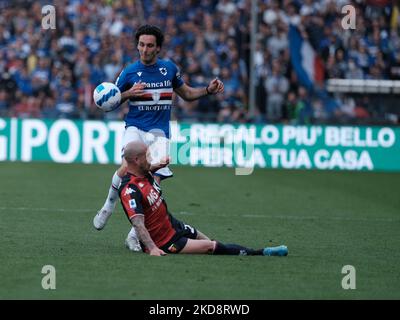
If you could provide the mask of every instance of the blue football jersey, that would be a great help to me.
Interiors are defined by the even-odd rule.
[[[172,99],[173,89],[178,88],[184,84],[181,78],[178,68],[174,63],[168,60],[158,59],[156,63],[149,66],[145,65],[138,61],[124,68],[115,83],[119,88],[121,93],[127,90],[137,83],[141,82],[145,84],[145,94],[139,97],[128,99],[129,111],[125,118],[126,126],[134,126],[144,131],[149,131],[153,129],[161,129],[169,139],[169,123],[171,115]]]

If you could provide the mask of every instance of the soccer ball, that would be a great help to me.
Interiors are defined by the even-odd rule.
[[[121,101],[121,93],[118,87],[114,83],[108,82],[103,82],[96,87],[93,93],[93,98],[96,106],[106,112],[112,111],[118,107]]]

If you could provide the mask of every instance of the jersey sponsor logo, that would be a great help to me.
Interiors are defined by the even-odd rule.
[[[161,68],[159,68],[160,73],[165,76],[167,73],[167,69],[163,67]]]
[[[170,80],[163,80],[165,81],[155,82],[140,82],[144,84],[146,88],[162,88],[166,87],[167,88],[172,87],[172,81]],[[134,82],[133,85],[137,84],[139,82]]]
[[[128,195],[134,192],[135,192],[135,190],[131,188],[127,188],[125,191],[124,195]]]
[[[148,196],[147,195],[147,199],[150,205],[152,205],[156,202],[159,197],[159,193],[158,193],[153,189],[152,188]]]
[[[141,111],[154,111],[169,110],[171,109],[171,105],[157,105],[153,106],[145,105],[146,106],[140,105],[142,106],[138,106],[138,110]]]
[[[142,72],[137,72],[137,74],[140,78],[142,74]]]
[[[159,184],[155,181],[154,181],[152,185],[155,190],[159,193],[161,193],[161,188]]]
[[[138,183],[139,187],[142,188],[143,188],[144,184],[142,183]]]
[[[137,207],[137,205],[135,199],[131,199],[130,201],[129,199],[129,207],[132,209],[136,209]]]

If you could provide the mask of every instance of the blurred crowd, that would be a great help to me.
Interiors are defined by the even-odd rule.
[[[323,62],[323,76],[316,86],[324,89],[326,79],[333,78],[362,79],[400,79],[400,44],[397,2],[387,0],[318,0],[258,0],[258,26],[255,59],[256,97],[254,112],[249,112],[249,100],[251,0],[138,0],[56,0],[51,3],[56,9],[56,29],[42,29],[42,8],[48,1],[0,1],[1,16],[0,21],[0,116],[85,119],[122,119],[126,110],[122,108],[104,115],[93,103],[92,94],[96,85],[103,81],[114,81],[124,66],[138,59],[134,36],[136,29],[143,23],[158,25],[165,32],[165,43],[160,56],[174,61],[180,68],[185,81],[192,86],[205,86],[213,77],[218,77],[225,83],[225,94],[216,96],[208,96],[190,103],[175,97],[173,115],[175,119],[189,122],[206,121],[215,122],[290,123],[295,124],[368,121],[385,116],[386,111],[375,106],[376,100],[364,95],[354,96],[331,95],[336,102],[335,107],[328,107],[323,99],[310,93],[299,82],[290,60],[288,35],[289,25],[293,23],[310,43]],[[356,8],[356,28],[347,30],[342,27],[342,7],[349,4]]]

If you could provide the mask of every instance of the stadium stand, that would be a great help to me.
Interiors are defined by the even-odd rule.
[[[399,124],[400,114],[395,99],[399,91],[397,82],[379,82],[378,88],[388,87],[388,90],[365,90],[360,88],[373,88],[378,80],[400,80],[400,49],[398,1],[380,0],[353,1],[331,0],[312,1],[308,0],[258,0],[258,22],[257,49],[255,54],[257,93],[255,116],[248,112],[251,0],[188,0],[175,2],[171,0],[114,1],[58,0],[52,2],[56,10],[56,29],[43,30],[41,26],[42,14],[41,9],[48,1],[0,1],[1,14],[0,21],[0,116],[87,119],[122,119],[123,109],[105,115],[96,108],[91,98],[94,87],[102,81],[114,81],[124,65],[138,58],[133,37],[135,31],[142,22],[159,25],[165,31],[166,39],[161,56],[171,59],[180,67],[185,80],[193,86],[203,86],[213,77],[217,76],[225,82],[225,94],[220,97],[207,97],[188,104],[176,97],[174,115],[176,119],[189,122],[201,121],[305,124],[310,123]],[[313,81],[311,89],[301,81],[293,55],[293,37],[298,36],[309,42],[319,62],[315,69],[318,73]],[[356,29],[344,30],[341,24],[343,17],[341,10],[346,3],[356,7]]]

